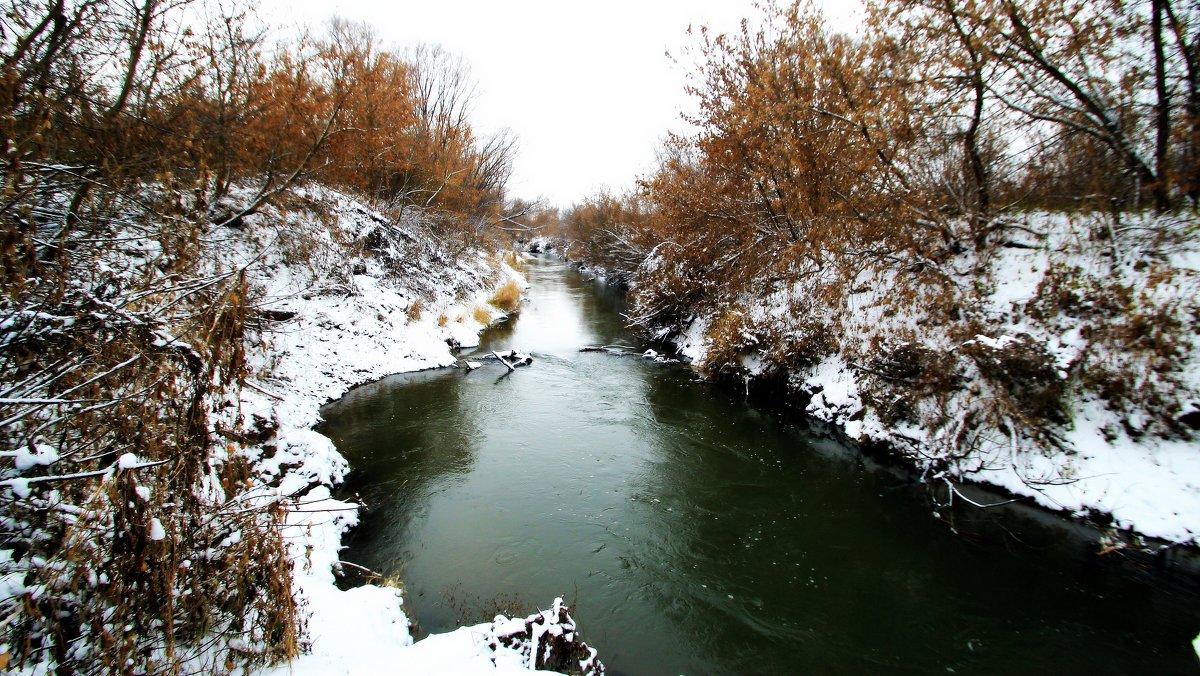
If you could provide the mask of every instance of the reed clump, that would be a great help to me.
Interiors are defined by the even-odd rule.
[[[495,291],[489,301],[491,305],[507,313],[511,313],[516,312],[519,308],[522,295],[522,290],[516,281],[510,279]]]

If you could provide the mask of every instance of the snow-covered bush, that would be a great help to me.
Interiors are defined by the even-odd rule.
[[[46,663],[84,671],[97,663],[116,671],[158,671],[188,659],[201,664],[254,664],[295,653],[299,630],[277,528],[283,515],[278,504],[244,500],[246,464],[224,450],[247,431],[228,402],[247,376],[244,341],[253,296],[243,269],[210,266],[198,242],[210,235],[204,211],[164,217],[167,206],[145,194],[137,199],[118,198],[75,223],[73,234],[61,241],[54,266],[30,265],[20,294],[0,296],[0,371],[6,396],[0,403],[0,433],[8,460],[0,471],[0,512],[7,534],[0,569],[7,590],[0,602],[6,617],[6,642],[12,665]]]
[[[1200,278],[1195,270],[1174,266],[1161,259],[1150,241],[1147,248],[1138,247],[1141,261],[1112,270],[1076,264],[1057,264],[1048,269],[1029,305],[1029,313],[1055,330],[1077,332],[1080,346],[1069,368],[1082,389],[1101,398],[1109,409],[1120,416],[1124,429],[1133,434],[1176,435],[1188,432],[1179,420],[1195,397],[1184,365],[1194,353],[1196,332],[1200,324]]]

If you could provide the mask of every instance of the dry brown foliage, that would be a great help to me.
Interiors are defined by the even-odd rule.
[[[476,322],[485,326],[489,325],[491,322],[491,313],[485,308],[477,306],[472,311],[472,317]]]
[[[983,310],[991,284],[984,273],[1006,245],[1037,249],[1048,237],[1016,216],[1030,209],[1088,209],[1095,224],[1085,249],[1119,262],[1116,233],[1130,211],[1196,208],[1200,13],[1194,3],[1104,1],[881,0],[870,3],[864,32],[852,37],[827,28],[812,2],[763,3],[764,21],[721,36],[700,28],[695,47],[683,55],[696,64],[689,89],[700,104],[691,135],[670,137],[661,151],[659,165],[634,196],[597,195],[564,214],[562,230],[572,255],[631,285],[631,320],[654,332],[679,330],[699,318],[707,319],[707,371],[772,373],[806,366],[835,350],[858,370],[864,401],[886,422],[919,424],[944,441],[948,456],[967,462],[976,449],[1028,443],[1053,453],[1072,398],[1099,393],[1118,411],[1146,411],[1172,429],[1180,415],[1178,363],[1188,349],[1195,311],[1156,300],[1153,268],[1147,290],[1057,269],[1048,273],[1039,297],[1024,311],[1042,323],[1064,314],[1081,323],[1090,349],[1065,369],[1035,340],[1019,340],[995,349],[974,337],[1011,331]],[[1171,237],[1166,218],[1143,220],[1152,237]],[[859,319],[879,316],[882,327]]]
[[[490,304],[507,313],[511,313],[515,312],[519,309],[522,296],[522,289],[516,282],[511,279],[495,291],[489,301]],[[488,324],[487,320],[480,323]]]
[[[325,37],[265,51],[259,25],[244,7],[225,12],[217,3],[155,0],[9,0],[0,32],[0,131],[8,144],[0,166],[0,412],[0,520],[4,522],[2,574],[20,576],[20,592],[0,602],[8,667],[51,666],[65,672],[173,673],[183,661],[212,672],[276,663],[299,653],[302,629],[279,529],[284,502],[247,500],[250,472],[239,451],[271,436],[270,421],[243,419],[236,406],[246,375],[245,344],[248,331],[265,321],[242,268],[221,266],[207,250],[271,201],[287,207],[289,186],[316,177],[387,202],[399,223],[406,208],[440,219],[455,237],[474,242],[501,207],[512,143],[477,139],[463,116],[464,73],[439,70],[446,58],[388,52],[362,27],[334,22]],[[274,245],[296,266],[326,254],[323,242],[282,229]],[[394,222],[375,243],[383,251],[410,235]]]

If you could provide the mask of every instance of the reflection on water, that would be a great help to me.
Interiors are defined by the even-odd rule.
[[[404,573],[410,610],[428,632],[449,629],[459,617],[445,594],[483,600],[511,594],[543,607],[557,594],[571,600],[586,637],[615,673],[949,673],[1194,671],[1197,662],[1188,644],[1200,627],[1196,589],[1189,579],[1137,578],[1095,556],[1063,531],[1010,515],[1001,525],[1012,537],[972,537],[991,522],[960,521],[958,536],[933,519],[924,496],[900,473],[878,469],[852,451],[809,433],[801,420],[755,410],[729,393],[694,381],[685,368],[654,365],[641,358],[577,352],[582,345],[636,342],[621,325],[620,298],[543,258],[531,267],[531,298],[518,319],[486,336],[481,351],[511,347],[534,353],[535,364],[511,374],[496,363],[469,374],[448,370],[398,376],[361,389],[326,409],[326,429],[353,466],[346,490],[361,493],[370,508],[343,558],[387,574]]]

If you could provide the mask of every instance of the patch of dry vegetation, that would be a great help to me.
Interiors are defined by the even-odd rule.
[[[527,273],[528,265],[524,257],[518,251],[509,251],[504,256],[503,261],[515,271],[522,274]]]
[[[523,291],[519,284],[514,280],[510,279],[495,291],[489,301],[490,304],[504,312],[511,314],[519,310]]]

